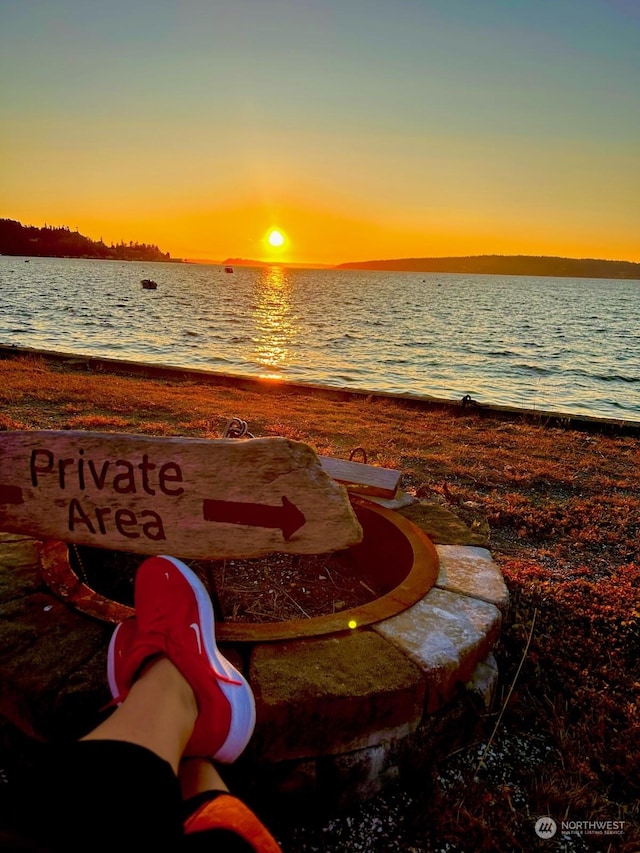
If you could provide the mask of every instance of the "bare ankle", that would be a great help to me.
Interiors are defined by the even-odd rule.
[[[171,691],[184,705],[187,712],[193,715],[195,721],[198,711],[195,695],[191,686],[174,664],[165,656],[151,659],[140,674],[138,682],[153,680],[161,682],[166,686],[167,691]]]

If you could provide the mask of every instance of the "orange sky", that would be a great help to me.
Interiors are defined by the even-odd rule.
[[[330,0],[316,5],[284,0],[258,0],[113,3],[102,8],[76,0],[34,2],[0,6],[0,74],[13,82],[0,100],[0,216],[35,225],[67,225],[94,239],[151,242],[176,257],[217,259],[236,257],[326,263],[382,258],[479,254],[531,254],[640,260],[640,72],[637,48],[640,14],[623,0],[559,0],[554,4],[515,4],[502,0],[415,3],[410,0]],[[274,226],[288,238],[282,250],[270,249],[264,239]]]

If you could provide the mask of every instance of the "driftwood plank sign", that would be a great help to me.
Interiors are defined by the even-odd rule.
[[[344,489],[324,471],[314,450],[305,444],[282,438],[208,440],[70,431],[11,431],[0,433],[0,529],[73,543],[147,554],[170,554],[180,557],[256,556],[273,551],[289,553],[322,553],[347,547],[362,540],[362,531]]]

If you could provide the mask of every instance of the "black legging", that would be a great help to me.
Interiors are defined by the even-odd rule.
[[[220,791],[202,794],[185,803],[182,799],[179,782],[168,763],[144,747],[124,742],[91,740],[60,746],[43,746],[41,758],[9,781],[7,795],[6,831],[0,841],[0,848],[4,850],[60,853],[104,851],[207,851],[211,853],[254,853],[255,848],[236,833],[220,828],[185,835],[182,822],[205,801],[219,797]]]

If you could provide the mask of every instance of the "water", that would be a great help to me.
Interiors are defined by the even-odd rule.
[[[578,279],[265,268],[236,268],[232,275],[215,266],[37,258],[26,259],[0,256],[0,343],[107,357],[375,391],[460,399],[467,394],[481,403],[640,421],[640,282]],[[158,282],[157,291],[142,290],[140,279],[151,278]]]

